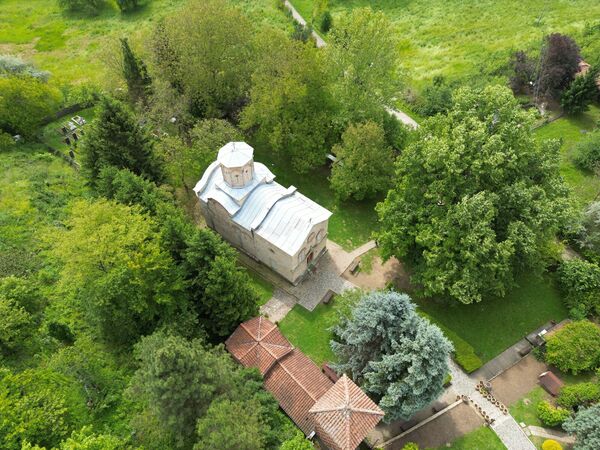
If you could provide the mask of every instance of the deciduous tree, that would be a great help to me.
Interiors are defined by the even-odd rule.
[[[332,148],[338,160],[333,167],[331,177],[331,187],[342,200],[352,197],[357,200],[374,197],[378,194],[386,191],[390,187],[394,171],[393,163],[394,157],[391,147],[387,144],[383,130],[377,123],[370,121],[362,124],[350,125],[342,136],[342,142]]]
[[[574,79],[578,69],[578,65],[581,60],[580,49],[574,40],[569,36],[558,33],[552,33],[544,38],[540,64],[537,81],[536,92],[541,95],[559,99],[562,92],[567,89]]]
[[[502,295],[512,286],[515,274],[524,269],[541,269],[541,263],[547,243],[570,216],[566,190],[558,169],[559,142],[537,140],[532,133],[533,116],[521,109],[508,89],[494,85],[481,90],[460,89],[455,95],[453,109],[445,116],[440,115],[429,119],[423,123],[414,142],[404,150],[396,162],[395,186],[377,208],[382,225],[378,239],[385,257],[394,256],[408,261],[415,269],[414,281],[423,286],[426,295],[447,295],[463,303],[479,302],[485,295]]]
[[[573,322],[566,325],[554,334],[547,340],[546,349],[546,362],[555,366],[563,371],[576,374],[582,371],[591,370],[595,369],[600,366],[600,327],[594,323],[586,320]]]
[[[400,418],[406,419],[439,396],[443,389],[443,382],[448,372],[448,359],[453,347],[439,329],[420,316],[416,314],[414,305],[406,294],[376,291],[364,296],[353,310],[351,318],[343,319],[334,329],[334,338],[330,344],[339,362],[335,368],[340,372],[347,372],[368,393],[376,397],[380,406],[385,412],[385,420],[389,422]]]
[[[255,130],[260,140],[265,142],[276,152],[289,156],[295,169],[302,172],[324,163],[327,150],[330,146],[332,135],[333,100],[328,90],[328,81],[321,53],[314,46],[290,39],[281,31],[269,31],[261,34],[257,41],[259,59],[252,77],[252,86],[250,90],[250,102],[242,112],[241,126],[247,130]]]

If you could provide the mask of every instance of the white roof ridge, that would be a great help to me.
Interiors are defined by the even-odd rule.
[[[288,198],[292,196],[297,192],[297,188],[292,185],[287,188],[285,192],[280,195],[271,205],[267,207],[266,213],[257,219],[255,219],[250,226],[251,230],[258,230],[264,222],[271,212],[276,204],[280,201],[284,199]]]

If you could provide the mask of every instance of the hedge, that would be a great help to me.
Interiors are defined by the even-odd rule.
[[[454,347],[454,359],[468,374],[480,368],[483,364],[482,360],[477,356],[473,347],[466,341],[459,336],[453,331],[448,328],[423,311],[418,310],[419,314],[427,318],[434,324],[439,327],[444,334],[452,343]]]

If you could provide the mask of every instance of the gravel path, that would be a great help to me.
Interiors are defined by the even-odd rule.
[[[552,439],[560,441],[564,443],[571,444],[575,444],[575,437],[571,436],[564,432],[535,426],[527,426],[532,435],[542,437],[548,439]]]

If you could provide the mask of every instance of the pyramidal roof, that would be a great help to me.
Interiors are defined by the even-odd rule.
[[[327,446],[333,450],[354,450],[384,415],[383,411],[351,380],[344,374],[313,406],[309,411],[315,425],[317,433]]]
[[[226,341],[226,348],[238,361],[246,367],[257,367],[263,376],[273,365],[273,364],[293,350],[293,346],[289,342],[281,333],[276,325],[261,316],[259,316],[242,323]]]

